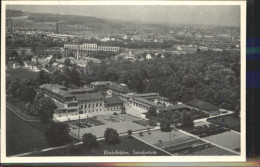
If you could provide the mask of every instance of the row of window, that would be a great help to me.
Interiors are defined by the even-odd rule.
[[[89,104],[81,105],[80,108],[82,109],[85,108],[83,109],[89,108],[102,107],[102,103],[92,103],[94,104]]]
[[[123,107],[116,107],[112,108],[107,108],[107,111],[112,111],[121,109]]]

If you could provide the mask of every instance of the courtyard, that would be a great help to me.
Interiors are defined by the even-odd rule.
[[[86,133],[91,133],[97,137],[98,138],[102,138],[106,129],[111,128],[116,129],[119,134],[126,133],[128,130],[137,131],[146,129],[146,126],[141,125],[134,122],[132,121],[138,121],[142,119],[134,116],[126,114],[119,114],[117,115],[104,115],[96,117],[84,119],[80,120],[70,121],[68,123],[70,127],[70,133],[73,137],[78,138],[80,138]],[[79,137],[78,137],[78,133],[79,133]],[[80,127],[80,129],[77,128]]]

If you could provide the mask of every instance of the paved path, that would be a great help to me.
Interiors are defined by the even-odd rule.
[[[230,111],[226,111],[228,112],[220,115],[210,116],[206,118],[198,119],[193,121],[194,123],[203,121],[207,121],[207,119],[213,118],[220,117],[233,114],[234,113]]]

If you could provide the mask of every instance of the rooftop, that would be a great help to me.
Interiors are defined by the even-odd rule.
[[[63,90],[61,90],[66,88],[66,87],[56,84],[46,84],[39,86],[40,88],[48,90],[59,95],[63,97],[72,97],[74,96],[70,94]]]
[[[99,100],[104,98],[103,94],[100,92],[88,92],[90,93],[80,94],[75,94],[76,99],[79,100]]]
[[[159,106],[157,107],[164,106],[162,104],[158,104],[143,98],[138,98],[140,97],[136,98],[133,98],[133,101],[137,101],[142,103],[149,107],[152,106]]]
[[[119,103],[123,103],[123,101],[117,96],[113,96],[111,97],[106,97],[104,100],[106,104],[112,104]]]
[[[97,82],[92,82],[91,85],[100,86],[107,85],[113,82],[109,81],[95,81]]]
[[[89,92],[93,92],[96,90],[93,88],[81,88],[77,89],[71,89],[67,90],[68,93],[73,94],[83,94]]]
[[[162,111],[171,110],[178,110],[183,109],[190,108],[190,107],[184,104],[177,104],[179,105],[175,105],[164,108]]]
[[[193,101],[186,102],[186,104],[191,106],[194,107],[202,109],[207,111],[218,110],[219,108],[215,106],[208,102],[205,102],[200,100],[194,99],[196,100],[191,100]]]
[[[116,83],[113,83],[109,85],[108,84],[108,88],[115,91],[122,93],[128,93],[132,91],[125,85],[121,85]]]

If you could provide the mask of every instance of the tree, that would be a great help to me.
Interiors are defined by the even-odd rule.
[[[91,149],[96,147],[100,144],[98,144],[96,136],[90,133],[85,133],[82,137],[83,144],[86,148]]]
[[[71,141],[71,138],[69,134],[69,128],[68,124],[60,122],[55,122],[51,123],[47,130],[46,129],[45,135],[48,140],[50,144],[55,145],[61,145],[66,144]]]
[[[194,126],[194,124],[191,114],[186,111],[183,111],[183,122],[182,120],[183,125],[181,125],[185,128],[189,128]]]
[[[160,127],[162,132],[170,132],[171,130],[171,125],[169,121],[165,119],[160,123]]]
[[[41,70],[38,74],[36,78],[37,85],[42,85],[43,84],[50,83],[50,75],[46,72],[43,70]]]
[[[40,108],[40,105],[39,107],[40,103],[40,100],[45,97],[43,92],[39,92],[35,97],[33,103],[34,106]]]
[[[111,128],[107,128],[104,134],[105,142],[109,144],[116,144],[120,142],[119,135],[117,131],[115,129]]]
[[[69,66],[71,65],[70,59],[65,59],[64,61],[64,65]]]
[[[22,99],[26,102],[30,102],[32,104],[34,100],[37,93],[36,92],[33,87],[24,86],[23,90],[21,91],[23,91],[22,95]]]
[[[152,116],[156,116],[155,117],[157,116],[157,111],[156,107],[152,106],[148,109],[148,114]]]
[[[42,121],[42,122],[46,123],[50,121],[53,117],[54,109],[58,108],[57,107],[54,101],[49,97],[45,97],[41,99],[40,98],[39,105],[39,113],[38,113],[40,118]]]
[[[121,111],[121,114],[126,114],[125,107],[123,104]]]
[[[131,138],[132,132],[132,130],[128,130],[127,133],[128,133],[128,137]]]

